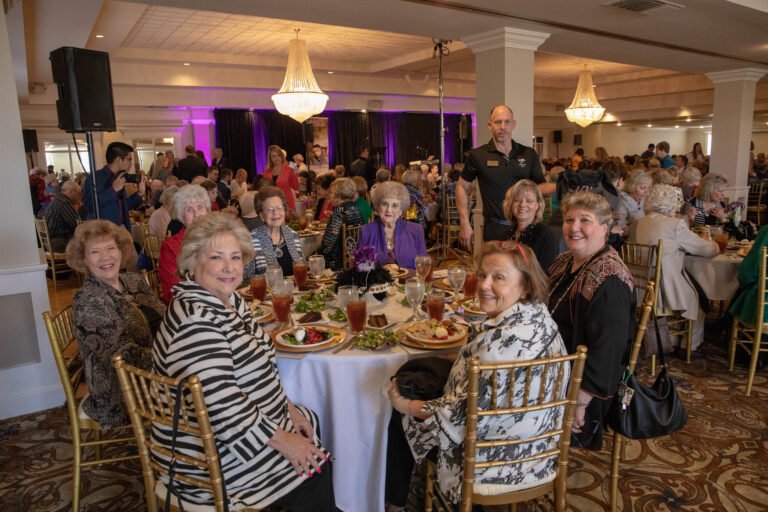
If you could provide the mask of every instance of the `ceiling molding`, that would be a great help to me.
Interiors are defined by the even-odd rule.
[[[758,82],[768,71],[763,69],[753,68],[744,68],[742,69],[738,69],[707,73],[706,76],[715,84],[744,81],[753,82]]]
[[[535,51],[550,37],[550,33],[532,31],[508,27],[500,28],[481,33],[462,37],[462,41],[476,54],[478,53],[501,48],[512,48],[526,50]]]

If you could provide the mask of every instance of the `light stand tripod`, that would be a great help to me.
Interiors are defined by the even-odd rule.
[[[444,175],[441,167],[438,173],[441,177],[440,195],[441,245],[432,249],[439,249],[439,253],[437,266],[447,259],[448,253],[450,253],[461,261],[470,256],[461,251],[454,249],[449,242],[449,234],[451,230],[451,218],[449,208],[449,200],[447,194],[447,182],[448,176]],[[444,90],[443,67],[443,58],[451,53],[447,45],[451,41],[437,38],[433,38],[434,45],[433,54],[433,58],[438,57],[438,76],[440,143],[440,162],[445,162],[445,134],[446,132],[444,124]]]

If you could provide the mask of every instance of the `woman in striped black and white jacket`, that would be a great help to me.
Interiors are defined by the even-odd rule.
[[[261,327],[253,322],[249,308],[235,291],[242,279],[244,263],[254,257],[249,232],[236,220],[224,213],[214,213],[199,219],[187,230],[179,259],[179,273],[187,276],[174,289],[174,296],[157,337],[153,352],[155,371],[176,379],[196,374],[201,380],[219,454],[230,507],[263,508],[271,504],[292,511],[336,511],[328,453],[321,446],[317,431],[318,420],[313,412],[288,400],[281,385],[275,362],[274,347]],[[177,479],[176,484],[184,500],[199,504],[213,504],[212,494],[187,485]],[[176,449],[181,453],[199,457],[204,451],[196,439],[179,434]],[[155,423],[152,433],[153,440],[170,448],[171,429]],[[196,468],[177,460],[177,474],[202,476]]]

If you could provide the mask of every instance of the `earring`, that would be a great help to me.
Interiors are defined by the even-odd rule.
[[[194,281],[194,276],[191,272],[187,271],[186,273],[185,271],[185,279],[189,281]]]

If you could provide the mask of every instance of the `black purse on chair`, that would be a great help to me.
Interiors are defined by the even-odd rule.
[[[668,435],[685,426],[688,416],[681,400],[676,391],[675,384],[668,372],[661,343],[658,321],[654,316],[660,370],[655,381],[651,387],[645,386],[638,381],[635,375],[626,371],[608,417],[608,424],[612,430],[630,439],[647,439]],[[626,395],[631,395],[631,399],[626,399]]]

